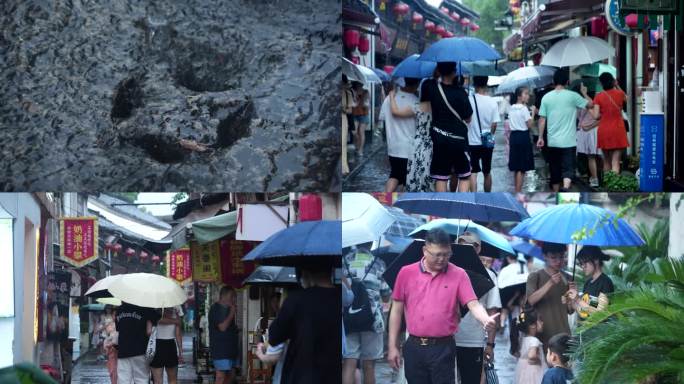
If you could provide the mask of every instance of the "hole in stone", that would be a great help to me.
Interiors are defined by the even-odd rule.
[[[238,88],[240,84],[240,78],[243,74],[244,68],[242,53],[238,48],[234,51],[221,52],[209,45],[190,40],[176,39],[174,49],[175,63],[173,76],[179,85],[196,92],[218,92]]]
[[[129,78],[120,82],[115,89],[111,114],[112,120],[117,119],[124,119],[129,118],[132,114],[134,109],[142,105],[142,90],[138,81],[134,78]]]
[[[143,149],[155,160],[162,163],[175,163],[183,161],[185,159],[186,153],[178,143],[167,138],[156,135],[150,135],[145,135],[135,140],[135,144]]]
[[[220,110],[217,114],[220,119],[217,129],[217,134],[216,145],[223,148],[231,146],[240,139],[246,137],[250,134],[250,125],[255,113],[254,103],[250,100],[238,102],[234,107]]]

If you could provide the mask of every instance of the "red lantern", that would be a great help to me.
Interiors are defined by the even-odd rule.
[[[607,36],[608,32],[608,23],[604,17],[595,17],[591,19],[591,35],[603,39]]]
[[[139,255],[141,262],[145,261],[148,258],[149,254],[147,252],[143,251],[141,251]]]
[[[633,29],[637,29],[638,27],[638,14],[633,13],[628,15],[625,18],[625,23],[629,28]],[[644,25],[648,25],[649,21],[647,16],[645,16],[644,19]]]
[[[114,244],[109,243],[105,243],[104,248],[107,251],[111,250],[113,245]]]
[[[442,36],[446,38],[451,38],[455,36],[455,34],[449,31],[446,31],[445,36]]]
[[[424,25],[425,29],[430,32],[434,32],[436,27],[435,23],[431,21],[426,21]]]
[[[387,74],[391,75],[395,68],[395,66],[387,65],[383,67],[383,69]]]
[[[416,12],[413,12],[412,19],[412,23],[417,24],[422,23],[424,18],[423,17],[420,13]],[[416,26],[414,24],[414,29],[415,27]]]
[[[322,200],[320,196],[316,194],[305,194],[300,197],[299,204],[299,221],[315,221],[322,220]]]
[[[434,31],[435,33],[441,36],[446,32],[446,29],[442,26],[440,25],[436,27]]]
[[[475,23],[471,23],[470,26],[471,31],[475,32],[479,30],[480,29],[479,25],[478,25]]]
[[[160,257],[157,255],[153,255],[151,259],[152,262],[155,263],[155,264],[160,262]]]
[[[457,21],[460,19],[460,15],[456,12],[454,12],[456,11],[452,12],[450,16],[452,20]]]
[[[470,20],[468,18],[464,18],[460,20],[460,24],[464,27],[468,25],[469,23],[470,25]]]
[[[449,13],[450,13],[448,8],[444,7],[442,7],[441,6],[440,11],[443,13],[447,15],[449,15]]]
[[[352,63],[357,64],[357,65],[360,64],[360,58],[357,56],[352,56],[351,59]]]
[[[393,8],[393,11],[397,16],[398,23],[402,21],[404,16],[408,14],[410,10],[410,7],[406,4],[402,2],[399,2],[395,4]]]
[[[116,244],[114,244],[112,248],[113,251],[118,254],[119,253],[120,253],[122,249],[122,245],[118,243]]]
[[[357,47],[359,43],[360,35],[359,31],[352,29],[346,29],[344,32],[344,37],[343,35],[344,43],[345,45],[348,49],[353,50]]]
[[[131,248],[127,248],[125,251],[125,255],[130,259],[135,253],[135,250]]]
[[[370,42],[366,35],[362,35],[359,40],[358,47],[359,52],[363,55],[364,55],[369,52],[370,48]]]

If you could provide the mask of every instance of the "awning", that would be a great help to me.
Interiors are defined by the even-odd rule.
[[[541,6],[521,27],[521,36],[523,41],[527,44],[529,40],[537,39],[540,35],[557,34],[579,26],[587,22],[592,18],[602,14],[605,1],[597,0],[555,0]]]
[[[100,229],[100,234],[103,235],[107,232],[111,232],[119,235],[126,241],[141,246],[141,247],[158,254],[161,254],[170,248],[172,244],[171,240],[166,238],[159,240],[152,239],[140,234],[133,232],[126,228],[113,223],[102,216],[98,216],[98,225]]]
[[[227,213],[219,215],[202,220],[194,222],[191,225],[194,237],[201,245],[221,238],[229,234],[234,233],[237,227],[238,211],[232,211]]]
[[[375,27],[379,22],[379,18],[377,15],[367,4],[360,0],[343,0],[342,9],[342,19],[344,24],[348,24],[357,25],[363,27]]]

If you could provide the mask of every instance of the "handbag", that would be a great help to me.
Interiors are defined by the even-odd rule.
[[[486,380],[486,384],[499,384],[498,375],[497,377],[496,371],[492,362],[487,361],[484,365],[485,374]]]
[[[481,138],[482,146],[485,148],[494,148],[495,144],[493,133],[489,132],[482,133],[481,124],[479,114],[479,110],[477,105],[476,96],[477,95],[473,94],[473,99],[475,104],[475,108],[477,119],[479,129]]]
[[[454,147],[464,147],[461,149],[465,150],[464,146],[467,144],[466,138],[462,136],[456,135],[445,131],[433,125],[431,132],[431,137],[434,143],[442,142],[447,145]],[[437,84],[442,98],[449,110],[456,116],[459,121],[467,127],[467,125],[460,116],[455,109],[451,106],[446,97],[440,82],[442,81],[438,80]]]
[[[156,326],[152,328],[152,331],[147,344],[146,352],[145,356],[148,362],[153,360],[154,357],[156,353],[156,344],[157,328]]]

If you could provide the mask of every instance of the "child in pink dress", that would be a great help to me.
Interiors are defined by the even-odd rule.
[[[517,363],[515,374],[515,384],[537,384],[541,383],[544,373],[547,368],[542,346],[542,342],[535,336],[543,330],[543,322],[536,312],[532,307],[527,306],[520,314],[517,320],[516,326],[524,335],[521,345],[520,352],[520,357]]]

